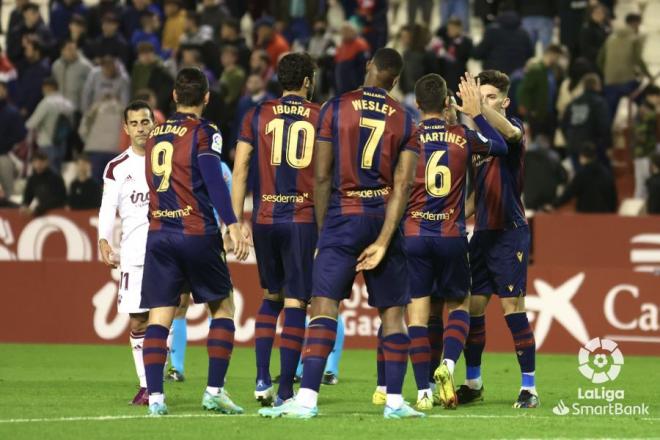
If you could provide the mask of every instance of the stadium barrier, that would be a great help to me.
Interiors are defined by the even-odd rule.
[[[539,351],[575,354],[580,346],[593,337],[607,337],[620,342],[626,354],[660,354],[660,223],[657,217],[631,218],[608,215],[539,215],[534,220],[534,264],[530,266],[527,303]],[[0,275],[5,312],[0,324],[0,342],[33,343],[102,343],[125,344],[128,337],[128,316],[116,314],[118,270],[110,270],[101,263],[96,243],[97,213],[92,211],[56,211],[39,218],[22,217],[16,210],[0,210]],[[254,320],[261,298],[255,262],[252,256],[246,263],[229,262],[235,288],[237,345],[251,345],[254,337]],[[342,311],[346,326],[346,346],[350,348],[373,348],[379,323],[377,315],[367,304],[367,293],[359,276],[350,299],[344,302]],[[511,352],[512,342],[496,299],[489,306],[488,319],[487,350]],[[188,312],[189,329],[188,336],[191,341],[201,341],[206,337],[208,323],[203,305],[193,305]],[[117,221],[116,236],[118,243],[119,225]]]

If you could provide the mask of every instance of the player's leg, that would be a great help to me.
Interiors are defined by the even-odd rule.
[[[172,336],[170,347],[170,369],[168,370],[166,378],[176,382],[183,382],[185,379],[184,375],[185,363],[185,354],[187,346],[187,327],[186,316],[190,301],[190,293],[185,293],[181,295],[179,307],[177,309],[173,320],[171,332]]]
[[[163,389],[163,379],[164,369],[167,357],[167,340],[169,331],[176,308],[176,306],[150,307],[148,325],[145,334],[143,349],[143,356],[148,389],[149,393],[149,407],[150,415],[162,415],[167,414],[167,408],[165,405],[165,397]]]
[[[294,396],[293,386],[298,365],[301,357],[302,347],[304,342],[306,314],[307,303],[294,298],[286,298],[284,301],[284,312],[283,327],[280,339],[280,373],[279,386],[277,394],[278,400],[278,404],[286,401],[290,399]]]
[[[430,345],[428,333],[428,324],[430,312],[430,305],[431,301],[430,296],[413,298],[407,308],[408,324],[408,332],[411,342],[409,354],[413,369],[416,384],[418,389],[416,408],[420,410],[431,410],[433,406],[432,391],[429,384],[430,356]]]
[[[432,294],[431,299],[430,314],[428,324],[428,331],[430,347],[430,364],[429,369],[430,371],[429,382],[434,382],[433,374],[439,365],[442,358],[443,346],[444,323],[443,318],[444,301],[436,296]]]
[[[339,369],[339,364],[343,353],[344,339],[344,332],[345,330],[342,315],[340,314],[338,319],[337,334],[334,347],[328,358],[322,383],[325,385],[335,385],[338,383]]]
[[[130,404],[137,405],[148,405],[148,399],[147,384],[143,356],[143,351],[145,332],[147,327],[148,317],[148,312],[142,313],[129,313],[130,319],[129,323],[130,329],[130,334],[129,339],[135,367],[139,382],[139,391],[132,400]]]

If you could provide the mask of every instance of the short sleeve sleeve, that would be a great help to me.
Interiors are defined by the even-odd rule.
[[[215,124],[204,121],[199,127],[197,133],[197,156],[207,154],[214,155],[220,158],[222,152],[223,142],[222,137]]]
[[[241,123],[239,135],[237,140],[245,142],[249,144],[253,144],[254,140],[254,134],[252,128],[252,122],[256,113],[256,107],[249,110],[245,115]]]
[[[325,103],[321,109],[319,116],[317,131],[317,140],[327,142],[332,142],[333,136],[333,122],[334,106],[337,101],[333,99]]]
[[[413,119],[408,115],[406,119],[406,128],[402,146],[401,150],[404,151],[405,150],[410,151],[416,154],[420,154],[421,147],[418,135],[419,135],[418,128]]]
[[[474,130],[465,127],[465,132],[468,145],[471,153],[478,154],[489,154],[492,146],[492,142],[482,134]]]

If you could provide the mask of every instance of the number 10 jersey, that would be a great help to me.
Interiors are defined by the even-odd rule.
[[[209,235],[218,234],[218,226],[208,191],[201,175],[197,158],[202,155],[221,155],[222,147],[222,138],[216,126],[208,121],[190,114],[175,113],[172,117],[157,127],[150,133],[145,149],[147,183],[149,187],[149,209],[150,231],[178,232],[188,235]]]

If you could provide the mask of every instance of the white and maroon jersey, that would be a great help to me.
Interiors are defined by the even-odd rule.
[[[105,168],[103,178],[104,182],[102,204],[100,209],[98,227],[99,239],[106,239],[111,245],[115,219],[118,210],[121,221],[121,227],[120,258],[122,266],[142,266],[144,263],[147,235],[149,227],[148,213],[149,203],[149,190],[146,179],[145,168],[145,156],[137,155],[131,147],[109,162]]]

